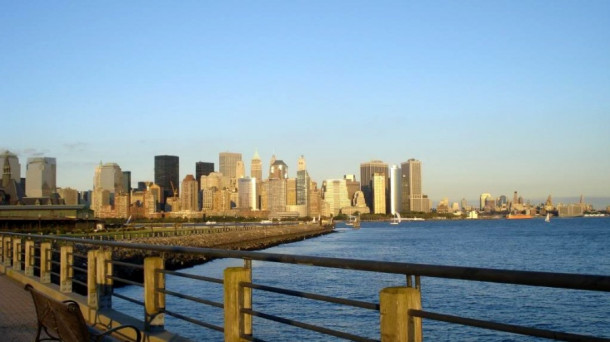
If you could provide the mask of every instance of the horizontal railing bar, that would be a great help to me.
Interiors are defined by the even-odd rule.
[[[493,330],[517,334],[550,339],[566,341],[610,341],[610,339],[560,332],[509,324],[493,322],[456,316],[412,309],[407,312],[413,316],[439,321]]]
[[[194,254],[222,258],[234,258],[325,267],[354,270],[396,274],[407,274],[431,277],[467,280],[524,285],[586,290],[610,292],[610,276],[527,271],[506,270],[470,267],[450,266],[364,260],[281,254],[246,251],[191,247],[152,245],[134,243],[87,240],[87,244],[94,245],[172,253]],[[19,233],[6,233],[6,235],[28,237],[35,239],[48,239],[48,237],[30,235]],[[64,237],[55,237],[52,239],[62,241],[84,243],[83,239]]]
[[[173,271],[169,270],[158,270],[158,272],[171,275],[193,279],[198,280],[215,283],[222,284],[224,284],[224,281],[222,279],[214,278],[203,276],[195,275],[182,272]]]
[[[88,256],[83,254],[76,253],[72,253],[72,256],[86,259],[88,258]]]
[[[72,269],[85,273],[86,273],[89,271],[86,269],[75,266],[72,266]]]
[[[116,297],[142,306],[146,305],[145,304],[145,303],[141,301],[139,301],[130,297],[125,296],[117,293],[112,293],[112,295]]]
[[[57,265],[61,265],[61,262],[59,261],[49,260],[50,263]]]
[[[52,275],[54,275],[58,277],[62,277],[61,276],[59,273],[53,272],[48,272]]]
[[[191,296],[167,290],[159,289],[158,288],[158,292],[177,297],[189,300],[195,302],[199,303],[204,304],[222,309],[224,309],[224,304]]]
[[[124,262],[115,260],[107,260],[107,264],[108,263],[115,265],[128,267],[140,269],[144,269],[144,266],[139,264],[131,263]]]
[[[105,278],[110,279],[123,283],[137,286],[142,287],[144,287],[144,285],[140,283],[133,281],[117,277],[113,276],[108,276]]]
[[[85,286],[87,286],[89,285],[85,282],[80,281],[75,279],[72,279],[72,282],[75,283]]]
[[[219,326],[218,326],[208,323],[191,318],[174,312],[166,310],[162,311],[169,315],[182,320],[201,326],[207,328],[221,332],[224,332],[224,328]]]
[[[281,323],[324,334],[349,340],[356,341],[364,341],[369,342],[378,340],[371,339],[335,330],[327,328],[317,326],[273,315],[267,314],[249,309],[241,309],[240,311],[243,313],[262,318],[276,322]]]
[[[367,302],[334,297],[305,292],[290,290],[274,287],[243,282],[240,285],[254,289],[297,297],[317,300],[327,302],[355,307],[360,308],[374,310],[379,311],[379,304],[371,303]]]

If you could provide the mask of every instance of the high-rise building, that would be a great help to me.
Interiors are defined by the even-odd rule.
[[[214,163],[209,162],[205,162],[199,161],[200,162],[196,162],[195,169],[195,177],[199,184],[200,184],[201,180],[201,176],[206,176],[210,174],[212,172],[214,172]]]
[[[132,189],[131,184],[131,171],[123,171],[123,189],[126,193],[130,193]]]
[[[388,177],[388,164],[379,160],[375,160],[365,163],[361,163],[360,168],[361,178],[361,189],[364,194],[367,205],[371,206],[371,213],[379,212],[374,206],[373,195],[373,175],[376,173],[382,174],[385,178],[386,194],[387,194]],[[387,201],[388,196],[384,194],[384,201]]]
[[[296,204],[296,178],[289,178],[287,179],[286,180],[286,205],[289,206],[295,206]]]
[[[303,155],[302,154],[298,160],[297,171],[302,171],[306,170],[306,163],[305,159]]]
[[[251,178],[255,178],[258,181],[262,181],[262,162],[257,150],[255,153],[251,161]]]
[[[407,162],[401,163],[401,176],[402,174],[401,184],[402,191],[401,198],[402,205],[401,212],[429,212],[431,205],[430,201],[427,196],[423,194],[422,187],[422,162],[414,159],[409,159]]]
[[[243,161],[242,160],[238,160],[236,163],[236,172],[235,170],[236,176],[234,177],[238,179],[240,178],[244,178],[245,176],[245,165]]]
[[[96,217],[100,217],[103,212],[108,212],[114,204],[114,199],[116,195],[124,194],[123,181],[123,172],[117,163],[110,163],[102,164],[100,161],[100,165],[95,169],[91,208],[94,210]]]
[[[386,175],[379,173],[374,173],[373,176],[373,182],[372,180],[373,186],[373,202],[374,214],[386,214]]]
[[[237,162],[242,160],[242,153],[222,152],[219,155],[219,172],[223,174],[226,178],[233,179],[238,178],[236,173],[237,167]]]
[[[10,167],[10,179],[16,181],[14,182],[21,183],[21,166],[18,158],[16,154],[9,152],[11,151],[5,150],[0,156],[0,172],[4,170],[4,166],[5,160],[9,159],[8,160]]]
[[[166,204],[166,198],[174,196],[174,194],[178,195],[179,191],[179,156],[163,155],[154,156],[155,160],[154,171],[154,183],[160,186],[162,190],[162,197],[159,203]]]
[[[271,178],[282,179],[287,179],[288,177],[288,166],[281,160],[275,160],[270,166],[269,176],[270,180]]]
[[[180,206],[183,211],[199,211],[199,187],[197,181],[192,174],[188,174],[183,180],[181,186],[182,190],[180,196],[181,204]]]
[[[257,210],[256,183],[256,179],[248,177],[249,178],[240,178],[238,181],[238,208],[244,210]]]
[[[284,212],[286,209],[286,179],[278,178],[270,178],[266,183],[268,187],[267,193],[268,199],[267,203],[268,209],[271,213]]]
[[[390,168],[389,177],[390,185],[389,183],[390,211],[389,209],[390,214],[394,215],[400,211],[401,201],[401,169],[396,165],[392,165]]]
[[[56,158],[37,157],[35,158],[28,158],[26,173],[26,197],[49,197],[52,193],[56,192]]]
[[[322,186],[323,196],[324,201],[329,205],[329,210],[332,215],[335,216],[339,214],[342,208],[351,206],[351,202],[348,196],[347,188],[345,179],[331,179],[324,181]]]
[[[62,199],[63,199],[65,204],[68,205],[78,205],[79,203],[79,194],[77,190],[67,187],[69,188],[59,188],[58,187],[57,192]]]
[[[485,207],[486,201],[488,198],[491,198],[491,194],[487,193],[484,193],[480,195],[480,208],[482,211]]]

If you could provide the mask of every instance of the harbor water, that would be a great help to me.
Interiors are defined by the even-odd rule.
[[[336,233],[271,248],[265,252],[328,257],[519,270],[610,275],[610,218],[574,218],[570,219],[554,219],[548,224],[541,219],[517,220],[444,221],[403,222],[398,225],[364,222],[359,230],[337,225]],[[478,319],[610,338],[610,293],[568,290],[421,277],[423,310]],[[253,283],[377,303],[380,289],[392,286],[405,286],[405,276],[253,261]],[[253,290],[253,309],[266,313],[379,340],[379,312],[324,303]],[[534,338],[439,322],[424,320],[424,339],[431,341],[538,341]],[[332,341],[336,338],[268,321],[255,317],[253,321],[254,337],[268,341]],[[168,275],[165,286],[170,290],[222,303],[222,286]],[[167,296],[167,310],[221,326],[224,313],[219,309]],[[194,340],[223,341],[223,334],[166,316],[166,329]],[[188,273],[220,278],[225,267],[244,265],[241,260],[223,259],[183,270]],[[116,298],[112,306],[139,318],[143,315],[143,308]],[[142,300],[142,289],[131,286],[114,290],[119,293]]]

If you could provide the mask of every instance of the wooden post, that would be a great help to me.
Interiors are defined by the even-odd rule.
[[[421,342],[423,337],[422,332],[422,325],[421,318],[417,317],[413,317],[408,314],[408,310],[413,309],[421,310],[421,294],[419,290],[407,287],[391,287],[383,289],[380,293],[380,313],[381,341],[384,342],[394,341],[399,342]]]
[[[32,240],[27,240],[25,243],[25,275],[28,276],[33,276],[34,274],[34,250],[35,252],[34,245],[34,241]]]
[[[61,246],[60,253],[60,292],[64,293],[68,293],[72,292],[72,288],[73,268],[73,246]]]
[[[16,238],[14,239],[13,240],[13,259],[12,261],[13,265],[13,269],[17,271],[21,271],[21,260],[22,262],[21,255],[21,243],[22,245],[21,239],[17,238]]]
[[[40,245],[40,283],[50,283],[51,281],[50,265],[51,251],[51,242],[42,242]]]
[[[11,238],[9,237],[4,237],[2,241],[3,245],[3,265],[6,267],[10,267],[12,262],[11,251],[10,253],[11,245]]]
[[[96,274],[97,268],[96,261],[97,263],[96,257],[97,251],[93,250],[89,250],[87,254],[88,263],[87,266],[87,303],[89,307],[98,310],[97,284],[97,279]]]
[[[245,315],[240,312],[242,308],[246,308],[246,303],[251,303],[251,297],[246,300],[246,294],[250,294],[252,291],[246,291],[240,286],[240,282],[251,282],[251,270],[247,268],[235,267],[231,267],[224,270],[224,324],[225,342],[237,342],[242,341],[240,333],[251,334],[252,330],[251,323],[251,318],[246,320]]]
[[[3,266],[4,264],[4,245],[4,241],[5,237],[2,235],[0,235],[0,262]]]
[[[165,294],[158,290],[165,290],[165,274],[159,271],[164,269],[164,260],[160,257],[149,257],[144,259],[144,289],[145,311],[145,330],[150,332],[161,331],[164,329],[164,322]]]
[[[112,276],[112,264],[108,262],[112,257],[111,251],[106,251],[99,249],[96,254],[96,285],[98,304],[99,309],[112,308],[112,279],[107,278],[107,276]]]

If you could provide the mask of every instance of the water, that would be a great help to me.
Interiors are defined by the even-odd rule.
[[[610,218],[579,218],[575,219],[555,219],[550,223],[537,220],[449,221],[404,222],[397,226],[381,223],[363,223],[360,230],[337,227],[337,233],[268,249],[267,252],[429,264],[556,272],[610,275]],[[441,279],[422,277],[422,303],[424,310],[461,316],[575,333],[610,337],[610,293],[565,290]],[[378,303],[378,293],[384,287],[405,285],[404,276],[259,262],[253,262],[253,283]],[[379,318],[376,312],[255,291],[253,297],[253,309],[270,314],[373,338],[379,339]],[[534,338],[424,320],[424,338],[429,341],[534,341]],[[270,341],[333,341],[338,339],[260,319],[254,317],[254,331],[255,337]],[[211,300],[222,302],[222,289],[220,285],[204,283],[176,277],[167,277],[168,289]],[[167,309],[221,326],[223,318],[221,310],[167,296]],[[167,317],[166,329],[195,340],[223,341],[223,334]],[[222,278],[223,268],[244,265],[241,260],[224,259],[191,268],[184,272]],[[143,309],[115,298],[115,307],[129,312],[136,317],[141,317]],[[116,291],[134,298],[142,298],[141,288],[127,287]]]

